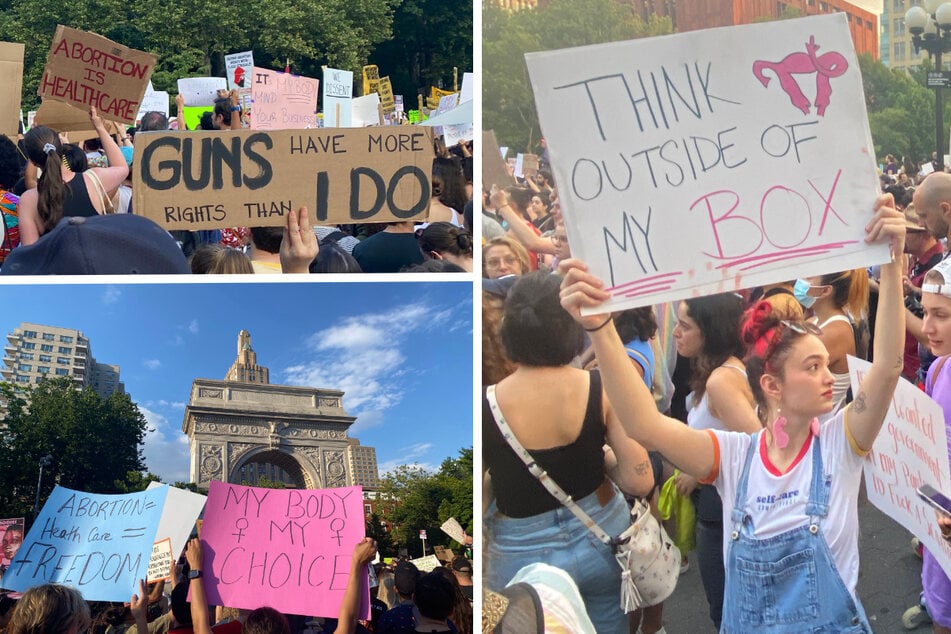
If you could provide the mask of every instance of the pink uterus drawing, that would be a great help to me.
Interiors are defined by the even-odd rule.
[[[837,52],[828,52],[818,56],[816,54],[820,47],[815,42],[815,36],[811,36],[806,46],[806,52],[791,53],[778,62],[759,60],[754,62],[752,70],[754,75],[764,87],[768,87],[770,80],[765,71],[772,71],[779,80],[780,86],[788,96],[792,105],[808,116],[811,106],[815,105],[817,116],[823,116],[827,107],[830,103],[832,94],[831,79],[843,75],[848,68],[848,63],[843,55]],[[816,89],[815,104],[811,103],[804,93],[795,75],[816,74]]]

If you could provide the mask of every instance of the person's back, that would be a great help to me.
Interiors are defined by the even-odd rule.
[[[363,272],[370,273],[384,273],[399,272],[402,268],[423,262],[423,256],[413,231],[413,223],[389,223],[385,229],[367,238],[353,248],[353,255]]]

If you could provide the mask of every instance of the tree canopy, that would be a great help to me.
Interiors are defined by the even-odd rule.
[[[483,128],[494,130],[500,145],[529,150],[541,135],[524,54],[529,52],[567,48],[672,33],[671,19],[652,16],[647,22],[640,18],[631,7],[615,0],[588,0],[582,3],[571,0],[552,0],[548,5],[533,11],[508,12],[491,2],[483,4]]]
[[[34,503],[40,459],[48,454],[53,461],[44,471],[40,502],[41,506],[56,483],[68,488],[95,493],[119,493],[146,487],[151,476],[142,476],[145,467],[141,450],[147,428],[146,419],[127,394],[115,393],[105,400],[88,388],[80,391],[73,388],[71,379],[65,377],[45,381],[20,393],[9,383],[0,384],[0,396],[5,401],[7,410],[0,432],[0,509],[4,517],[29,515]]]

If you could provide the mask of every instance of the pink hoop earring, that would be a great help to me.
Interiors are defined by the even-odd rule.
[[[773,437],[777,448],[783,449],[789,444],[789,438],[784,429],[788,421],[781,413],[781,410],[777,410],[778,416],[773,425]]]

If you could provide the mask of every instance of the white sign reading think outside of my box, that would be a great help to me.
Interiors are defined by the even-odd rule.
[[[844,13],[717,29],[525,55],[543,134],[547,140],[573,256],[583,259],[612,294],[611,311],[887,262],[887,246],[864,244],[864,226],[872,214],[878,183],[860,73]]]

